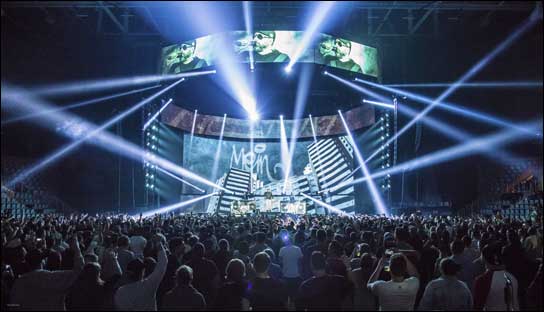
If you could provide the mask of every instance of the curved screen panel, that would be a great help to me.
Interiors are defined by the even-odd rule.
[[[187,132],[191,132],[194,118],[194,112],[182,108],[174,105],[170,105],[161,113],[161,121],[166,124],[183,130]],[[364,103],[362,105],[343,113],[349,128],[353,131],[367,127],[374,124],[374,106]],[[339,115],[327,115],[329,116],[313,117],[312,120],[317,137],[345,134],[345,130]],[[220,136],[223,121],[223,117],[197,114],[194,131],[194,135],[216,136]],[[280,139],[280,120],[260,120],[253,123],[253,139]],[[250,139],[250,122],[246,119],[226,118],[224,133],[224,137],[243,139]],[[297,138],[313,138],[312,126],[309,118],[303,118],[300,122]],[[294,120],[284,120],[286,133],[291,134],[291,130],[294,124]]]
[[[249,53],[253,52],[255,63],[288,63],[300,44],[304,33],[303,31],[274,31],[258,30],[251,34],[245,31],[234,31],[201,37],[178,44],[167,46],[162,49],[160,64],[160,74],[175,74],[214,65],[218,62],[221,57],[220,53],[233,53],[238,62],[249,63]],[[377,49],[348,40],[324,34],[318,34],[312,44],[301,55],[297,62],[314,63],[359,73],[375,77],[379,77],[378,58]],[[225,51],[225,47],[231,47],[232,51]]]

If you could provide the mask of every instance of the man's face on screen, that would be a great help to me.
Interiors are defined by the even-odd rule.
[[[351,47],[349,42],[345,40],[343,40],[337,39],[335,42],[335,48],[337,55],[338,58],[343,58],[349,55],[350,53]]]
[[[193,43],[185,43],[181,45],[180,50],[180,60],[181,62],[185,62],[193,58],[194,57],[195,49],[195,44]]]
[[[271,47],[272,47],[274,41],[273,37],[266,34],[260,32],[256,32],[253,37],[253,39],[255,47],[255,51],[258,53],[262,52],[266,50]]]
[[[179,49],[176,48],[175,50],[170,53],[166,56],[166,65],[168,68],[179,61],[179,57],[178,57],[180,52]]]

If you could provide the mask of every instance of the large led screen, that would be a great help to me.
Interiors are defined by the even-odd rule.
[[[286,184],[284,176],[285,165],[282,160],[281,142],[258,142],[221,140],[185,134],[183,146],[183,167],[236,193],[213,198],[206,203],[208,213],[219,212],[230,214],[233,202],[246,200],[253,201],[259,210],[274,210],[274,204],[279,212],[280,206],[290,202],[303,203],[308,210],[317,208],[313,203],[300,195],[302,193],[315,195],[319,199],[347,212],[353,211],[354,207],[353,186],[342,188],[331,193],[321,192],[343,181],[352,179],[353,161],[353,150],[347,138],[343,136],[324,138],[314,142],[313,140],[299,141],[295,144],[288,182]],[[267,193],[275,198],[266,203],[265,197]],[[207,192],[218,191],[208,187]]]
[[[300,31],[272,31],[258,30],[251,34],[245,31],[236,31],[206,36],[184,42],[180,44],[171,45],[163,48],[160,63],[160,70],[162,74],[175,74],[214,65],[222,59],[220,53],[228,53],[234,55],[234,60],[245,63],[250,62],[250,52],[256,63],[288,63],[293,57],[302,40],[304,32]],[[303,51],[297,62],[315,63],[376,77],[379,75],[377,49],[348,40],[324,34],[318,34],[312,45]],[[231,49],[229,52],[224,49]]]

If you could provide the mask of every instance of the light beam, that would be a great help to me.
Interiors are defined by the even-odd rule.
[[[124,96],[146,91],[155,88],[160,87],[160,85],[155,85],[157,86],[153,86],[125,92],[115,94],[97,98],[63,106],[49,110],[28,114],[24,116],[16,117],[1,122],[2,126],[10,124],[15,122],[22,121],[41,116],[45,114],[76,108],[93,104],[110,100]]]
[[[219,140],[217,144],[217,147],[212,168],[211,180],[214,181],[216,180],[217,170],[218,172],[219,159],[220,159],[223,140],[224,131],[226,122],[227,115],[225,113],[224,115],[221,128],[221,130]]]
[[[369,177],[360,178],[353,181],[346,181],[328,190],[331,192],[342,187],[359,183],[372,179],[380,178],[388,174],[392,175],[400,173],[404,171],[419,169],[430,166],[475,154],[484,149],[488,150],[512,142],[518,142],[528,138],[518,131],[508,129],[490,135],[479,137],[452,147],[437,151],[397,165],[393,167],[381,171],[374,174]],[[533,123],[526,125],[536,131],[538,125],[542,126],[542,120],[537,123]]]
[[[160,167],[156,167],[158,170],[171,177],[193,188],[199,191],[200,192],[205,193],[205,190],[202,189],[181,178],[165,170]]]
[[[532,132],[525,128],[521,127],[515,123],[486,113],[477,111],[477,110],[449,102],[441,102],[436,104],[436,107],[443,109],[462,116],[485,122],[492,125],[502,127],[506,127],[527,133],[532,135],[541,136],[541,134]],[[413,100],[425,104],[432,104],[435,100],[426,96],[378,84],[369,81],[365,81],[357,78],[355,80],[383,90],[408,97]]]
[[[191,72],[172,75],[153,75],[124,78],[120,78],[96,80],[67,83],[49,85],[31,88],[28,91],[33,93],[38,96],[51,97],[66,96],[76,94],[80,94],[108,90],[125,87],[142,85],[152,83],[159,83],[191,77],[216,73],[216,70],[208,70],[206,71]]]
[[[376,187],[374,182],[372,178],[370,178],[370,173],[355,141],[341,111],[338,111],[340,117],[345,129],[347,135],[353,148],[354,153],[359,164],[362,170],[364,175],[367,179],[367,185],[375,206],[380,214],[385,214],[387,217],[389,214],[379,192]]]
[[[537,21],[533,18],[529,18],[524,22],[502,42],[473,66],[452,85],[449,87],[428,106],[389,139],[386,141],[385,146],[387,146],[408,130],[413,125],[421,118],[430,112],[435,106],[446,98],[458,88],[460,84],[464,83],[475,75],[488,64],[498,55],[511,45],[516,40],[524,33],[532,27]],[[369,160],[376,156],[379,152],[379,150],[368,157]]]
[[[312,43],[315,38],[315,36],[318,32],[319,28],[324,22],[327,15],[332,9],[336,2],[334,1],[320,1],[317,5],[308,25],[307,25],[302,38],[300,42],[291,56],[290,61],[285,68],[285,72],[290,72],[294,64],[299,60],[302,55],[306,50]]]
[[[251,10],[249,1],[243,1],[243,9],[244,17],[245,29],[248,34],[253,34],[252,21]],[[253,48],[249,48],[249,58],[250,70],[253,71],[254,69],[254,59]]]
[[[145,151],[134,144],[126,141],[105,131],[97,133],[92,140],[88,140],[87,142],[107,150],[113,153],[125,156],[138,161],[144,160],[154,166],[156,165],[176,174],[204,184],[224,191],[232,194],[232,192],[185,169],[176,165],[169,161]],[[3,84],[1,93],[2,103],[8,102],[18,109],[26,113],[36,111],[48,110],[54,108],[49,104],[36,98],[29,93],[18,88],[14,88]],[[91,132],[99,127],[76,116],[65,112],[57,112],[42,116],[42,122],[38,125],[45,127],[55,128],[57,124],[62,123],[68,120],[72,120],[82,128],[81,134]],[[74,141],[81,138],[72,131],[67,131],[61,133]]]
[[[284,176],[284,184],[283,193],[285,193],[288,184],[289,172],[287,171],[290,167],[289,162],[289,152],[288,148],[287,137],[284,124],[283,115],[280,115],[280,141],[281,155],[281,159]]]
[[[142,214],[143,219],[144,218],[158,214],[163,214],[168,213],[176,209],[184,207],[188,205],[193,204],[200,201],[216,195],[219,193],[212,193],[205,195],[201,196],[182,202],[164,207],[148,212]],[[133,216],[136,217],[140,217],[138,216]]]
[[[310,200],[323,207],[332,212],[345,216],[350,216],[347,213],[335,207],[320,200],[314,198],[303,193],[300,193],[300,195]]]
[[[160,114],[160,113],[174,100],[170,99],[152,116],[144,125],[142,131],[145,131],[151,124]]]
[[[458,88],[543,88],[543,81],[506,81],[498,82],[479,82],[465,83],[459,84]],[[419,83],[397,84],[385,84],[385,86],[390,87],[415,88],[435,88],[450,87],[455,83]]]
[[[374,105],[391,109],[394,109],[395,107],[395,105],[394,104],[390,104],[386,103],[378,102],[370,100],[363,99],[364,104],[365,103],[368,103]]]

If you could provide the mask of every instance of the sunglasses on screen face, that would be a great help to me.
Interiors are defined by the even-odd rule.
[[[260,33],[256,33],[254,36],[254,38],[258,38],[256,39],[261,40],[264,38],[272,38],[272,37],[264,35],[265,34]]]
[[[336,41],[336,43],[338,46],[345,47],[349,47],[349,43],[341,41]]]
[[[182,44],[181,47],[182,50],[186,51],[186,50],[194,48],[194,45]]]

